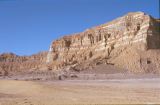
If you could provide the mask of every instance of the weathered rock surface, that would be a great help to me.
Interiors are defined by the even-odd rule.
[[[44,52],[32,55],[33,56],[18,56],[12,53],[5,53],[0,55],[0,75],[6,75],[18,72],[35,71],[29,73],[36,74],[42,74],[43,70],[50,72],[54,71],[53,75],[56,73],[64,76],[61,77],[66,77],[66,75],[71,75],[67,73],[72,71],[79,72],[87,70],[92,70],[100,65],[111,65],[116,67],[112,67],[115,71],[119,69],[117,72],[145,73],[151,73],[160,74],[160,21],[142,12],[133,12],[105,24],[87,29],[83,32],[65,36],[52,42],[49,52]],[[77,77],[74,74],[73,77]]]
[[[95,66],[99,64],[99,63],[110,64],[114,65],[120,68],[128,69],[130,72],[139,73],[160,73],[160,22],[149,15],[142,12],[133,12],[126,15],[122,17],[116,19],[108,23],[88,29],[84,32],[71,35],[64,36],[64,37],[54,41],[51,45],[49,52],[47,56],[47,62],[50,66],[50,68],[55,69],[61,69],[66,67],[70,65],[70,66],[80,70]]]
[[[0,55],[0,75],[5,75],[6,77],[9,73],[11,74],[13,73],[27,71],[32,70],[36,71],[34,70],[41,70],[46,67],[46,62],[45,64],[46,60],[47,52],[40,52],[42,53],[35,54],[31,56],[19,56],[12,53],[5,53]]]

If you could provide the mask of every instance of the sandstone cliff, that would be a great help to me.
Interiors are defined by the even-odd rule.
[[[14,73],[27,71],[34,70],[34,71],[37,70],[41,70],[46,67],[46,62],[45,64],[47,53],[48,52],[40,52],[42,53],[35,54],[31,56],[19,56],[12,53],[5,53],[0,55],[0,75],[6,75]]]
[[[70,66],[77,68],[81,70],[84,70],[90,66],[94,67],[100,62],[106,64],[111,64],[116,66],[120,68],[127,69],[131,72],[138,73],[160,73],[160,50],[159,52],[160,46],[160,22],[149,15],[142,12],[133,12],[105,24],[88,29],[81,33],[74,34],[72,35],[68,35],[56,40],[51,44],[49,52],[47,56],[47,62],[51,70],[52,69],[61,69]]]
[[[67,35],[59,39],[53,41],[48,52],[44,52],[32,55],[33,56],[19,56],[12,53],[5,53],[0,55],[0,75],[6,75],[18,72],[31,71],[38,71],[45,70],[54,71],[69,70],[80,71],[85,70],[92,69],[98,65],[102,64],[107,65],[113,65],[120,70],[124,70],[128,72],[135,73],[156,73],[156,74],[160,73],[160,23],[159,19],[155,19],[149,15],[142,12],[133,12],[125,15],[105,24],[87,29],[83,32],[71,35]]]

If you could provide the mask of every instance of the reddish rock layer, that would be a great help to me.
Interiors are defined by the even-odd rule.
[[[42,53],[35,54],[31,56],[19,56],[12,53],[5,53],[0,55],[0,75],[8,75],[10,72],[10,74],[13,73],[26,71],[35,70],[42,70],[45,66],[46,68],[46,62],[45,64],[47,52],[40,52]]]

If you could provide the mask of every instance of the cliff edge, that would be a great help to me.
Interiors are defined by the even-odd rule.
[[[71,35],[68,35],[56,40],[51,44],[49,52],[47,56],[47,62],[50,68],[54,70],[61,69],[69,66],[80,70],[84,70],[87,68],[96,66],[98,64],[104,64],[113,65],[119,68],[126,69],[130,72],[135,73],[160,73],[160,22],[149,15],[142,12],[131,12],[124,16],[118,18],[112,21],[102,25],[94,27],[88,29],[83,32]]]
[[[65,70],[72,71],[77,71],[79,72],[87,70],[91,70],[99,66],[104,69],[109,67],[109,71],[112,71],[112,69],[119,72],[120,71],[132,73],[143,73],[141,74],[149,73],[160,74],[160,23],[159,19],[155,19],[151,16],[142,12],[131,12],[110,22],[97,26],[88,29],[83,32],[65,36],[59,39],[53,41],[48,52],[44,52],[32,55],[33,56],[19,56],[12,53],[8,53],[0,54],[0,75],[8,75],[8,73],[16,72],[37,71],[61,71]]]

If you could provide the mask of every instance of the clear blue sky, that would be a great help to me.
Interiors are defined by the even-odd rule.
[[[58,38],[65,34],[69,34],[77,32],[81,32],[87,28],[101,24],[112,20],[129,12],[142,11],[153,16],[154,17],[159,18],[159,0],[0,0],[0,53],[7,52],[11,52],[15,53],[19,55],[30,55],[37,52],[42,51],[48,50],[50,44],[53,40]]]

